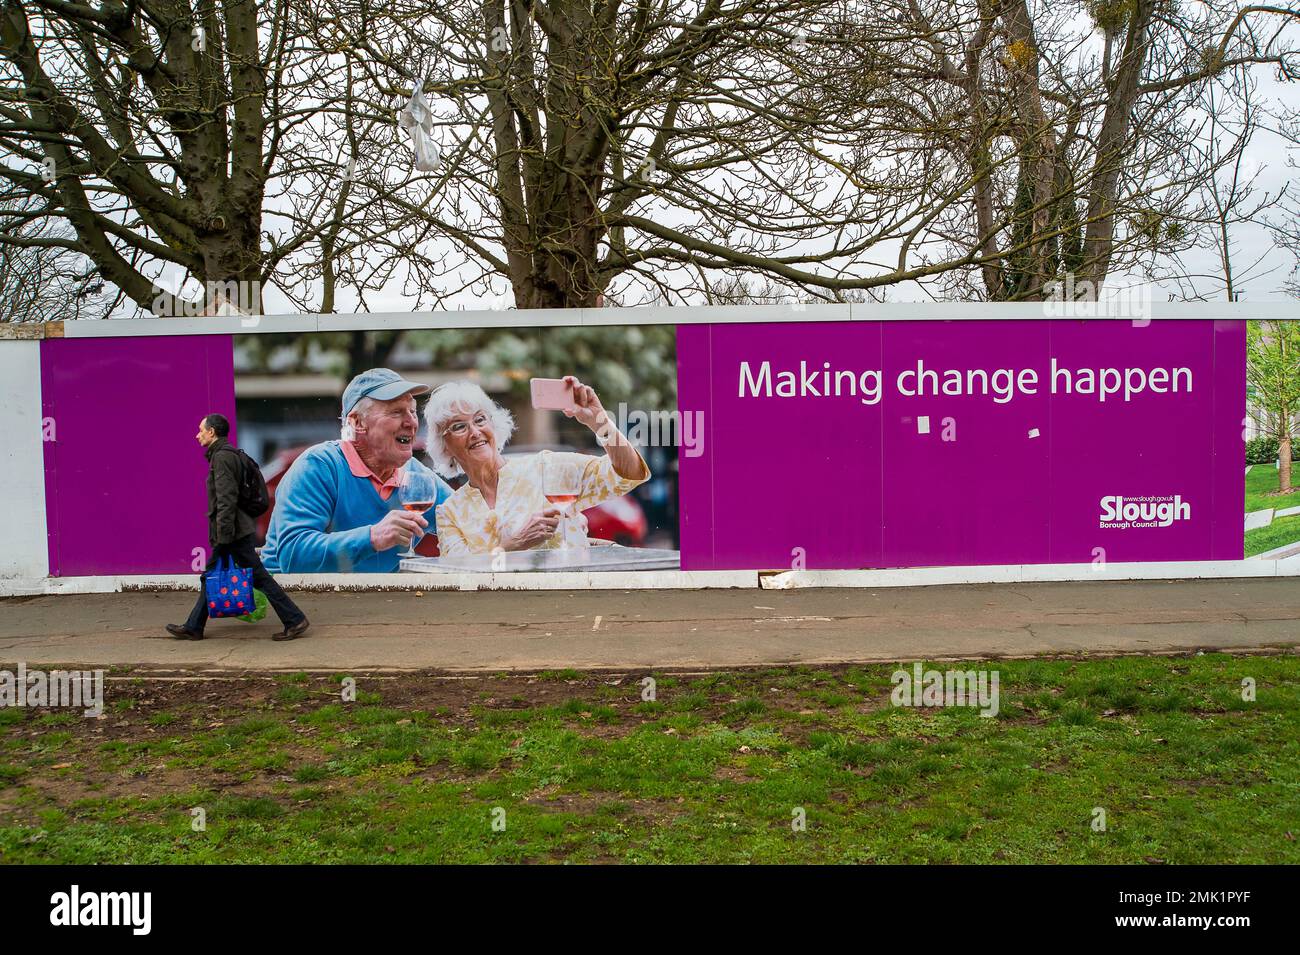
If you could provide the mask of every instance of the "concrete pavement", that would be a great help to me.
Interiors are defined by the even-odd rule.
[[[275,618],[253,625],[234,621],[211,621],[204,642],[172,641],[161,627],[184,619],[194,597],[183,592],[23,597],[0,600],[0,664],[138,664],[154,666],[278,669],[396,669],[696,668],[1088,653],[1165,653],[1205,649],[1242,650],[1300,646],[1300,581],[1287,578],[1220,580],[1048,583],[881,589],[435,593],[304,593],[295,595],[314,623],[307,638],[274,644]]]

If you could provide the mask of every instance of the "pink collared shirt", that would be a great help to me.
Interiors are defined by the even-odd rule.
[[[395,489],[400,485],[402,473],[400,469],[394,469],[393,473],[387,481],[381,481],[377,475],[363,462],[352,441],[341,440],[340,445],[351,472],[356,477],[369,479],[382,500],[387,501]]]

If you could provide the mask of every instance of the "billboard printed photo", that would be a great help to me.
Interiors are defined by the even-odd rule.
[[[246,335],[235,340],[235,385],[241,445],[262,462],[274,505],[260,523],[264,562],[271,571],[291,573],[674,569],[679,566],[676,508],[677,435],[646,427],[672,418],[676,402],[675,334],[672,326],[321,333],[314,336]]]

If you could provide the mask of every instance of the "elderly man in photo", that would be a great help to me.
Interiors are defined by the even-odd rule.
[[[379,368],[360,373],[345,389],[342,401],[342,438],[313,446],[297,458],[279,484],[262,559],[268,570],[281,573],[394,572],[399,569],[400,555],[417,536],[437,533],[432,525],[434,509],[452,494],[450,487],[412,456],[419,427],[415,396],[429,392],[428,386],[408,381],[389,369]],[[396,492],[405,469],[415,469],[430,475],[436,486],[436,502],[422,514],[403,510]]]

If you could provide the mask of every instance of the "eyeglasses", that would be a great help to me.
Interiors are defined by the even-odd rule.
[[[470,427],[470,423],[459,421],[452,424],[442,432],[443,436],[450,434],[458,437],[462,437],[469,433]],[[489,423],[489,418],[485,413],[480,413],[475,415],[472,421],[472,425],[479,430],[483,430]]]

